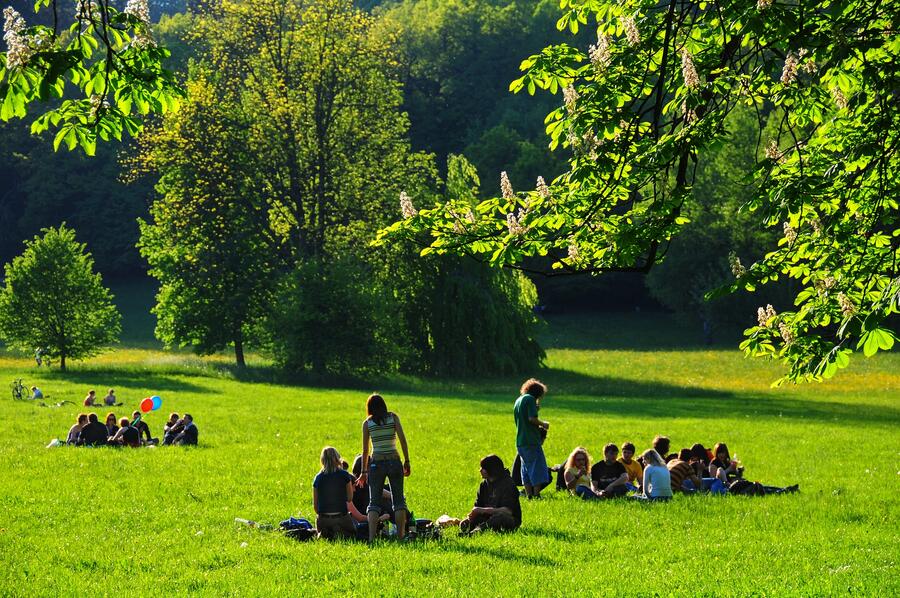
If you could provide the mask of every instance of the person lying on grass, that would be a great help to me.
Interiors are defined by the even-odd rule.
[[[591,488],[591,480],[589,472],[591,468],[590,461],[590,456],[585,448],[581,447],[576,447],[569,456],[565,464],[565,468],[563,474],[566,487],[572,494],[587,499],[596,498],[594,492]]]
[[[362,425],[362,463],[361,472],[357,484],[362,485],[368,483],[370,499],[367,509],[369,528],[369,542],[374,541],[382,511],[383,491],[386,479],[390,480],[392,505],[400,539],[406,537],[408,512],[404,492],[404,477],[409,476],[411,472],[407,441],[399,417],[394,413],[388,411],[384,398],[377,394],[371,394],[366,401],[367,416]],[[405,459],[402,464],[396,446],[398,439]],[[371,459],[370,456],[370,438],[371,440]]]
[[[353,492],[353,476],[341,466],[341,456],[334,447],[327,446],[322,449],[320,457],[322,468],[313,481],[313,505],[316,516],[316,526],[319,537],[329,539],[337,537],[353,538],[356,534],[356,530],[348,510],[348,504],[352,504]]]
[[[78,442],[79,446],[103,446],[107,444],[108,430],[106,426],[99,421],[96,413],[90,413],[87,417],[88,419],[87,424],[81,429]]]
[[[628,492],[626,485],[628,481],[628,474],[623,464],[617,461],[619,450],[615,444],[611,443],[604,446],[604,460],[597,463],[591,468],[591,478],[592,488],[596,496],[600,498],[611,498],[623,496]]]
[[[475,534],[486,530],[501,531],[509,531],[517,529],[521,526],[521,509],[518,490],[499,456],[492,454],[483,458],[480,462],[480,474],[483,480],[479,488],[473,508],[465,519],[460,522],[460,534]]]
[[[84,412],[78,415],[76,423],[70,428],[67,438],[66,444],[71,446],[78,445],[80,437],[81,431],[88,423],[88,416]]]
[[[715,458],[709,463],[709,471],[710,477],[717,478],[726,484],[743,477],[743,469],[737,460],[732,460],[726,443],[718,443],[714,446],[713,453]]]
[[[671,499],[673,494],[670,473],[663,458],[654,449],[648,449],[641,455],[641,459],[644,463],[642,486],[642,493],[634,497],[647,500],[657,500],[666,501]]]
[[[622,456],[617,460],[624,465],[629,477],[626,487],[629,491],[637,491],[641,485],[643,473],[643,467],[637,460],[633,459],[636,450],[634,444],[630,442],[625,442],[622,446]]]

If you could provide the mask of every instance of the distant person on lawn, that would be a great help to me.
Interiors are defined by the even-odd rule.
[[[164,426],[163,443],[165,445],[171,445],[176,437],[181,431],[181,421],[178,413],[172,412]]]
[[[642,494],[638,497],[649,500],[670,500],[673,494],[670,473],[664,460],[654,449],[649,449],[640,456],[644,463],[642,487]]]
[[[180,423],[182,423],[180,427],[176,425],[181,430],[173,440],[173,444],[178,446],[191,445],[197,445],[199,432],[197,427],[194,423],[193,418],[190,414],[185,414]]]
[[[141,443],[149,445],[155,445],[159,443],[159,438],[152,438],[149,426],[143,419],[139,411],[134,411],[132,415],[132,423],[137,429],[139,433],[143,438]],[[135,425],[134,422],[138,422]]]
[[[85,397],[83,402],[83,406],[88,407],[94,407],[96,403],[96,394],[95,390],[91,389]]]
[[[75,445],[79,444],[81,430],[88,424],[88,418],[87,414],[82,413],[78,415],[76,423],[70,428],[66,442],[67,445]]]
[[[116,416],[114,412],[109,412],[106,417],[105,422],[107,429],[107,433],[108,437],[113,437],[117,433],[119,428],[116,424]]]
[[[353,476],[342,467],[340,453],[333,447],[327,446],[322,449],[320,460],[322,468],[313,481],[313,504],[316,515],[316,527],[320,537],[328,539],[339,537],[353,538],[356,534],[355,527],[348,511],[348,503],[352,503],[353,493]]]
[[[532,378],[524,382],[520,390],[520,395],[514,405],[514,415],[516,426],[516,441],[517,453],[521,458],[522,479],[526,497],[530,499],[535,498],[540,498],[540,489],[551,481],[545,457],[542,447],[540,429],[549,430],[550,423],[538,418],[541,399],[546,395],[547,387],[537,379]]]
[[[86,426],[80,432],[78,443],[83,446],[102,446],[107,444],[108,430],[106,426],[99,421],[96,413],[91,413],[87,415],[88,421]]]
[[[670,473],[672,488],[673,492],[679,492],[695,490],[703,488],[703,482],[689,462],[691,457],[690,449],[682,448],[677,457],[667,462],[667,467]]]
[[[500,457],[492,454],[483,458],[480,463],[480,473],[483,480],[479,488],[473,508],[468,515],[460,524],[460,532],[464,534],[474,534],[485,530],[502,531],[511,531],[519,528],[521,524],[521,509],[518,490],[509,472],[505,467]]]
[[[566,462],[563,474],[566,487],[571,493],[584,499],[593,499],[597,497],[591,487],[591,479],[589,474],[591,466],[590,461],[590,456],[585,448],[581,447],[576,447],[569,456]]]
[[[617,460],[619,449],[615,444],[610,443],[604,446],[604,460],[597,463],[591,468],[591,480],[593,492],[602,498],[613,498],[626,495],[628,491],[626,485],[628,481],[628,474],[624,465]]]
[[[31,387],[32,395],[32,400],[37,400],[45,398],[42,392],[38,387],[34,386]]]
[[[109,389],[107,395],[104,399],[105,406],[116,406],[117,399],[114,393],[114,389]]]
[[[643,474],[643,468],[639,462],[633,458],[636,452],[635,445],[629,441],[622,444],[622,455],[618,460],[625,468],[629,477],[628,483],[626,484],[628,491],[634,491],[638,490],[642,482]]]
[[[366,408],[368,416],[362,425],[362,466],[358,485],[368,483],[370,499],[367,509],[369,528],[369,542],[374,541],[382,511],[383,491],[386,478],[390,480],[392,505],[398,530],[398,536],[402,538],[406,537],[408,512],[404,492],[404,477],[410,475],[411,471],[407,442],[399,417],[394,413],[388,411],[384,398],[377,394],[372,394],[367,400]],[[399,438],[404,460],[401,464],[396,444]]]

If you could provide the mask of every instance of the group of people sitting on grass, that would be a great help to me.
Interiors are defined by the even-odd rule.
[[[630,442],[623,443],[621,459],[618,446],[611,443],[604,446],[602,460],[592,465],[588,451],[582,447],[575,448],[562,466],[548,468],[542,446],[550,424],[538,417],[541,400],[546,393],[546,385],[535,379],[529,379],[523,385],[513,410],[517,428],[517,460],[513,470],[521,471],[521,481],[527,498],[540,498],[540,491],[550,483],[553,469],[557,470],[557,489],[569,489],[572,494],[587,500],[616,498],[629,495],[640,500],[668,500],[676,493],[708,492],[721,495],[728,493],[745,494],[767,494],[797,491],[797,486],[781,488],[743,480],[744,469],[736,459],[732,459],[726,443],[717,443],[711,451],[699,443],[670,455],[670,439],[665,436],[657,436],[653,442],[653,448],[646,450],[635,460],[635,445]]]
[[[118,419],[113,412],[108,413],[104,423],[100,423],[96,413],[82,413],[77,416],[76,423],[70,428],[65,444],[75,446],[126,446],[136,448],[142,446],[156,445],[160,443],[159,438],[152,437],[149,425],[143,420],[139,411],[133,411],[131,421],[126,416]],[[196,445],[198,441],[198,429],[190,413],[181,417],[176,413],[171,413],[163,429],[162,445]]]
[[[91,389],[85,397],[83,401],[83,407],[91,407],[100,406],[99,400],[96,396],[96,390]],[[117,401],[119,400],[115,395],[114,389],[110,388],[107,394],[103,399],[103,406],[119,406],[123,404]]]

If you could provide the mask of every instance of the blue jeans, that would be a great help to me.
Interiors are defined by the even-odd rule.
[[[370,500],[366,512],[376,512],[380,514],[382,510],[381,504],[383,499],[384,484],[386,478],[390,480],[393,511],[407,510],[403,490],[404,476],[402,462],[398,459],[388,459],[386,460],[370,460],[368,478]]]
[[[575,490],[576,495],[580,497],[585,500],[592,500],[601,498],[594,493],[592,489],[586,486],[582,485],[578,485]]]
[[[521,457],[522,467],[521,465],[522,480],[524,485],[537,487],[550,483],[550,479],[546,461],[541,445],[535,446],[517,446],[517,452]]]
[[[702,478],[703,487],[702,490],[716,494],[720,494],[724,495],[727,491],[725,485],[717,478]],[[692,481],[687,479],[683,483],[683,489],[689,491],[697,491]]]

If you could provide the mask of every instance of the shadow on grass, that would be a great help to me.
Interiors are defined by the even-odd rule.
[[[556,567],[560,564],[552,559],[540,555],[529,553],[517,553],[510,550],[485,546],[479,542],[479,536],[469,538],[461,537],[456,541],[446,541],[438,543],[440,552],[454,552],[469,556],[473,556],[482,559],[486,557],[515,562],[525,565],[549,567]]]
[[[106,368],[94,368],[79,370],[70,370],[63,372],[56,370],[41,373],[43,377],[51,380],[58,379],[77,384],[82,384],[86,387],[103,387],[98,389],[98,397],[102,398],[105,393],[105,388],[115,388],[121,400],[129,400],[128,392],[134,389],[152,389],[157,392],[187,392],[200,394],[217,392],[196,384],[174,379],[174,375],[185,375],[180,372],[157,372],[150,369],[137,371],[113,367]],[[102,386],[97,383],[98,379],[104,380]],[[78,397],[79,404],[84,397]]]

